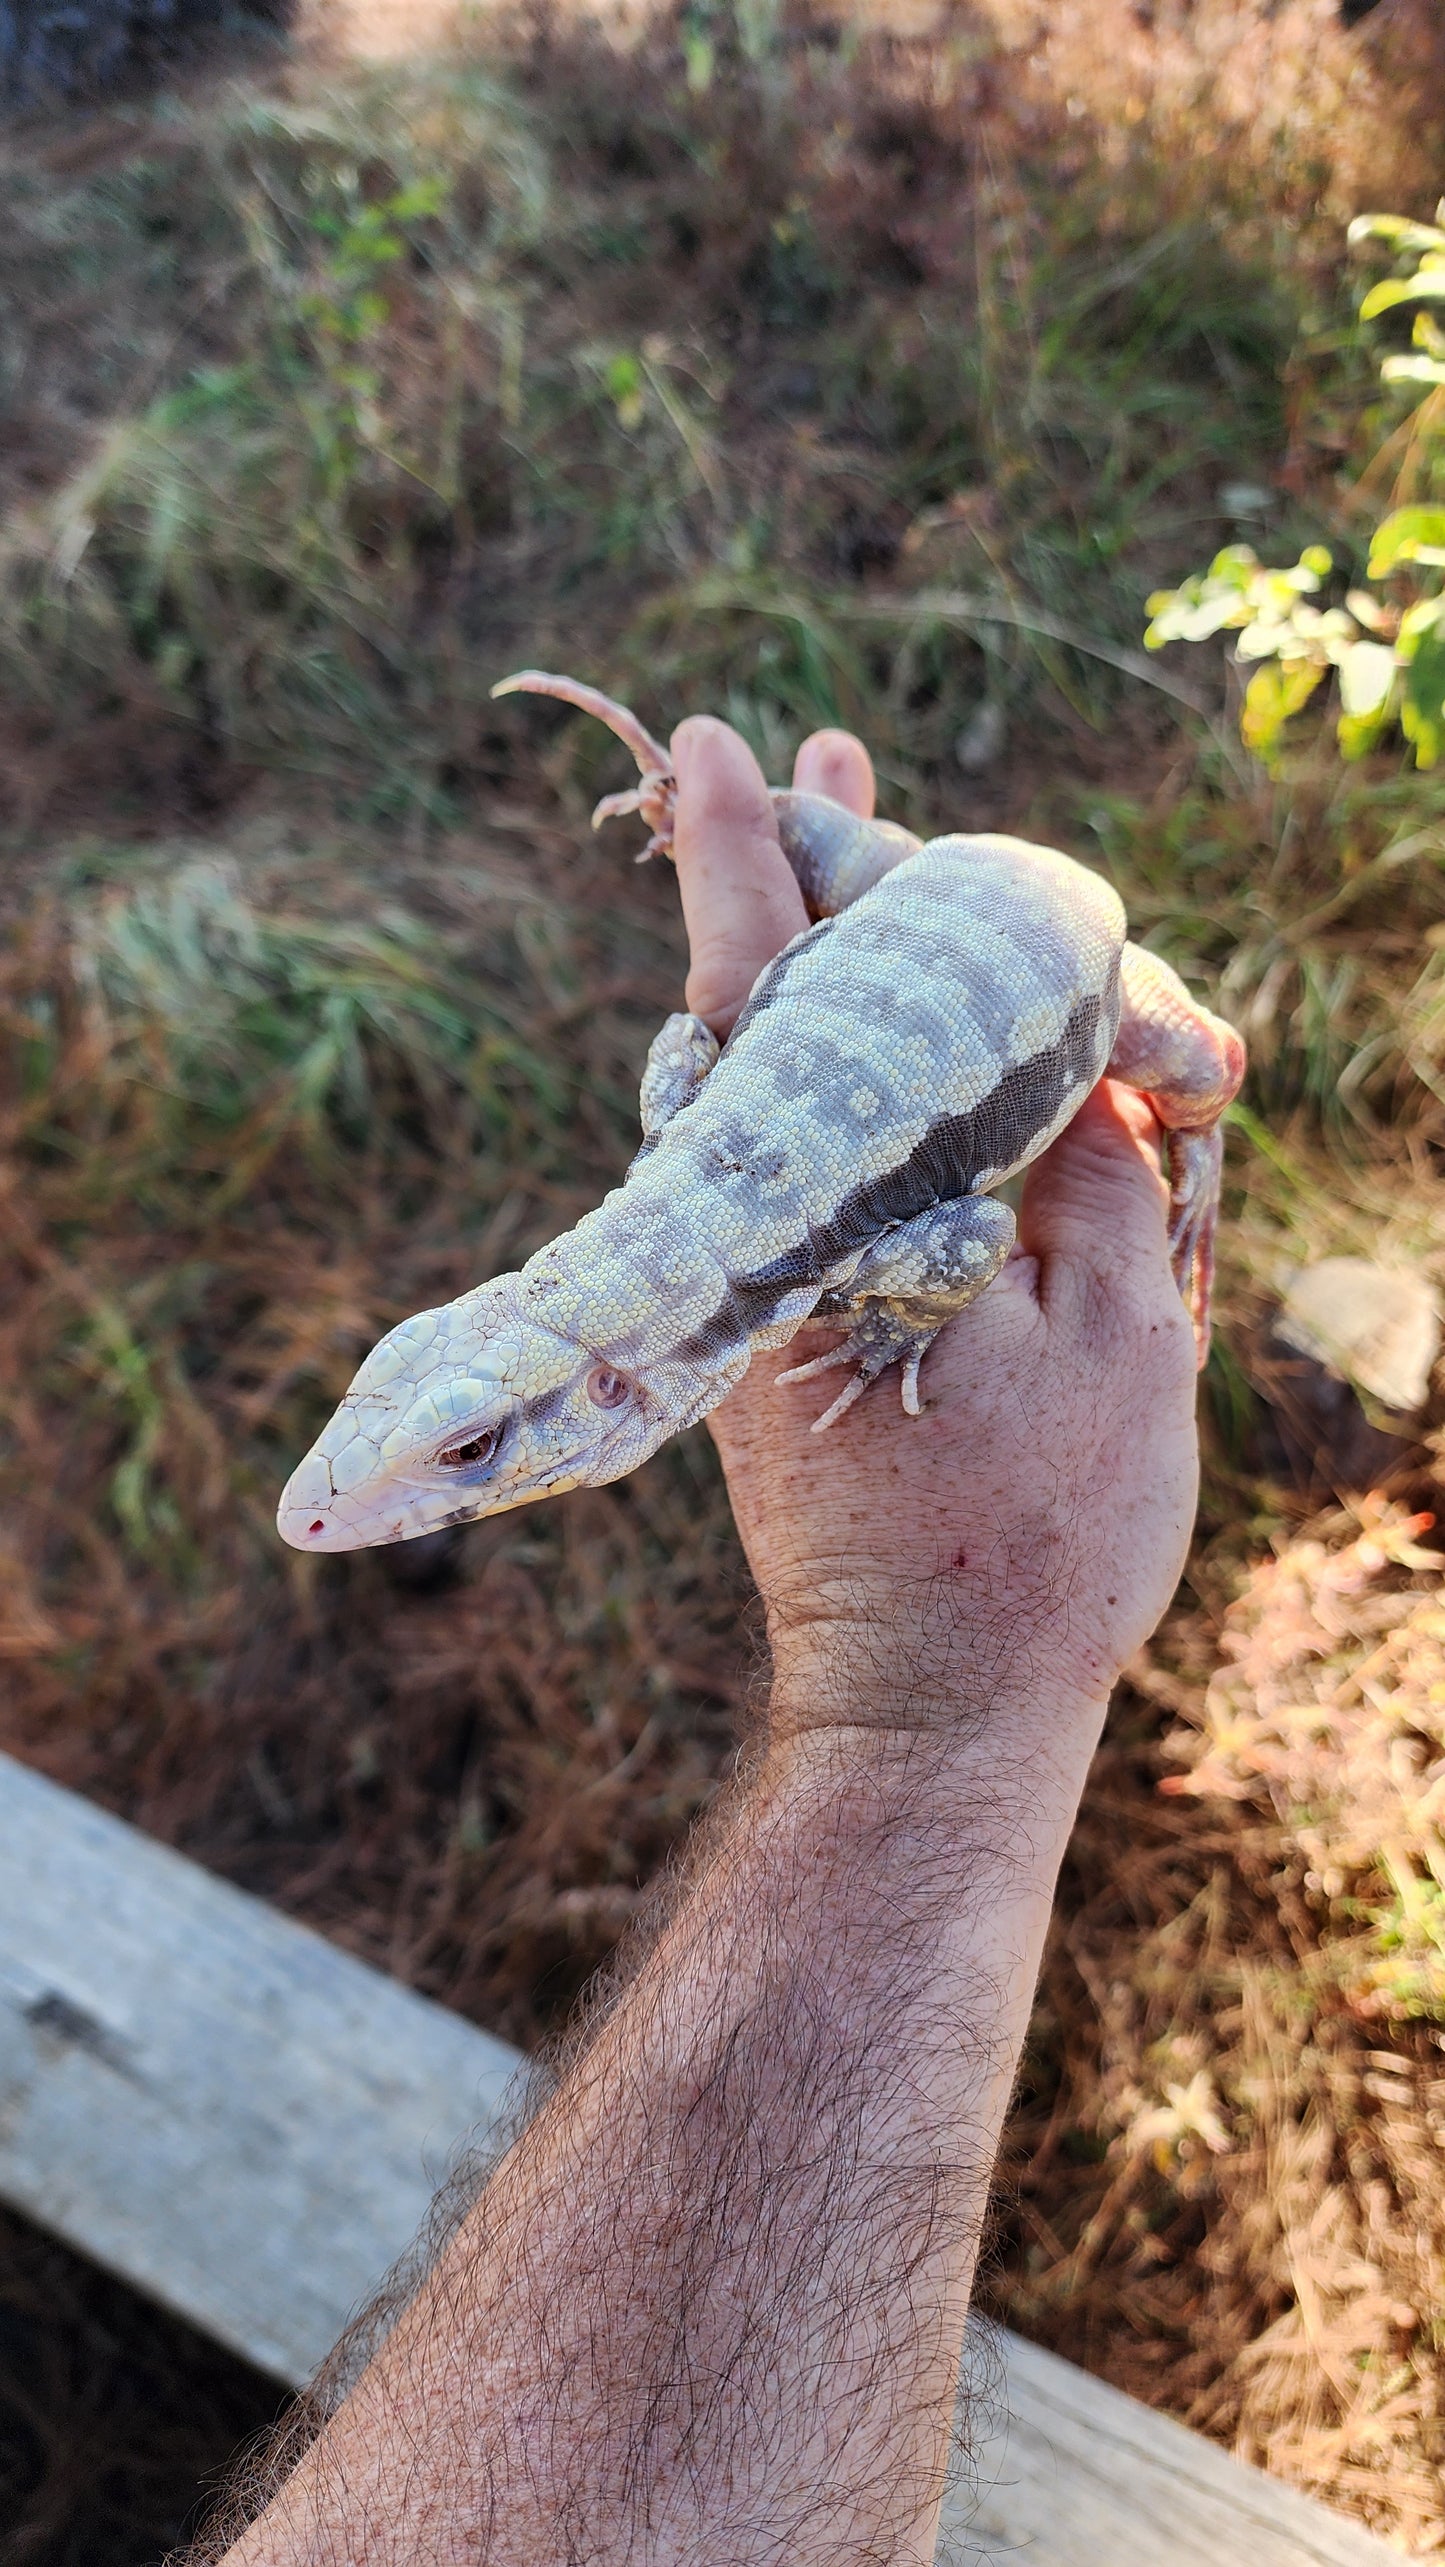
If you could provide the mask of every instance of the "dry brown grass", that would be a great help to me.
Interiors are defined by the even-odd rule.
[[[1429,1523],[1375,1499],[1281,1541],[1278,1560],[1255,1572],[1220,1628],[1195,1608],[1176,1614],[1114,1709],[1068,1860],[1013,2132],[1014,2197],[997,2302],[1017,2324],[1391,2536],[1415,2557],[1445,2549],[1445,2412],[1438,2320],[1445,2277],[1445,2025],[1438,1966],[1396,1928],[1349,1784],[1367,1772],[1398,1826],[1401,1777],[1390,1746],[1409,1731],[1410,1703],[1358,1717],[1386,1650],[1412,1655],[1416,1686],[1438,1689],[1441,1553],[1419,1547]],[[1299,1678],[1314,1717],[1294,1738],[1288,1796],[1259,1810],[1249,1784],[1272,1758],[1280,1705]],[[1338,1938],[1342,1889],[1319,1864],[1322,1820],[1336,1866],[1351,1864],[1372,1921],[1367,1947],[1354,1916]],[[1414,1845],[1439,1863],[1442,1843],[1428,1806],[1406,1793]],[[1229,1665],[1210,1681],[1222,1638]]]
[[[1099,123],[1121,171],[1141,133],[1204,186],[1221,184],[1275,217],[1286,172],[1295,211],[1345,221],[1362,206],[1431,196],[1439,187],[1438,130],[1430,131],[1445,79],[1445,28],[1433,0],[1387,0],[1351,30],[1334,0],[1143,0],[983,0],[983,14],[1026,65],[1028,77],[1046,96]]]
[[[1190,1765],[1177,1790],[1257,1802],[1272,1811],[1289,1840],[1299,1888],[1328,1930],[1322,1958],[1360,2016],[1445,2023],[1445,1588],[1440,1550],[1423,1546],[1436,1527],[1433,1511],[1414,1516],[1369,1497],[1355,1520],[1334,1520],[1253,1570],[1227,1616],[1221,1637],[1224,1661],[1204,1696],[1202,1731],[1176,1742]]]
[[[456,1560],[444,1545],[313,1570],[279,1554],[270,1521],[280,1460],[390,1318],[451,1294],[574,1218],[626,1156],[624,1105],[666,934],[656,892],[625,922],[601,862],[590,866],[595,908],[547,857],[545,823],[531,864],[474,845],[407,874],[408,911],[389,906],[386,868],[355,863],[338,912],[286,854],[226,875],[194,859],[122,887],[39,898],[5,963],[6,1205],[0,1364],[0,1636],[7,1744],[518,2038],[535,2038],[603,1958],[652,1872],[711,1785],[737,1693],[738,1581],[717,1473],[697,1438],[624,1486],[491,1527]],[[465,990],[464,1039],[428,1058],[429,1020],[406,1015],[419,949],[396,926],[408,914],[421,936],[422,996]],[[245,1050],[278,1039],[264,1008],[299,955],[317,983],[298,1003],[290,1057]],[[234,945],[260,919],[283,957],[256,999]],[[366,1022],[328,1085],[326,1047],[348,979]],[[367,1081],[361,1124],[348,1079]]]

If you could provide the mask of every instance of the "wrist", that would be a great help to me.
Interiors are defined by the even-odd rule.
[[[920,1609],[802,1620],[769,1612],[768,1632],[772,1665],[767,1734],[775,1742],[819,1732],[849,1732],[933,1746],[945,1762],[980,1752],[999,1758],[1028,1753],[1031,1737],[1058,1747],[1076,1737],[1088,1758],[1120,1670],[1099,1653],[1077,1643],[1069,1659],[1022,1624],[962,1617],[930,1600]]]
[[[959,1700],[936,1684],[936,1670],[890,1670],[855,1659],[849,1687],[838,1686],[836,1655],[831,1649],[816,1660],[790,1652],[785,1672],[778,1672],[769,1696],[758,1770],[764,1789],[846,1796],[857,1785],[900,1806],[912,1801],[938,1819],[953,1815],[969,1833],[979,1816],[995,1849],[1012,1840],[1017,1830],[1055,1866],[1070,1831],[1107,1709],[1108,1691],[1054,1682],[1023,1694],[1004,1690],[992,1701]]]

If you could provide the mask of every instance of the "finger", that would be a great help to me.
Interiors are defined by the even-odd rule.
[[[861,742],[850,733],[834,728],[812,734],[800,747],[794,764],[793,781],[794,789],[828,796],[865,819],[873,817],[875,806],[875,782],[871,758]]]
[[[1167,1227],[1168,1191],[1161,1172],[1159,1127],[1143,1096],[1107,1078],[1093,1090],[1077,1116],[1028,1173],[1019,1210],[1019,1246],[1039,1260],[1064,1259],[1106,1277],[1125,1271],[1168,1274]]]
[[[681,724],[670,741],[678,788],[673,845],[692,958],[685,992],[689,1007],[725,1039],[762,967],[808,923],[801,894],[780,847],[773,805],[761,771],[744,741],[723,722],[699,715]]]

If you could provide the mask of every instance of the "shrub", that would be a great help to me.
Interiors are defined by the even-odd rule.
[[[1248,545],[1233,544],[1216,555],[1208,570],[1150,598],[1146,645],[1155,650],[1174,640],[1201,641],[1220,631],[1236,631],[1235,662],[1253,670],[1244,694],[1240,726],[1245,743],[1268,763],[1276,762],[1287,723],[1306,706],[1333,670],[1338,684],[1337,743],[1346,759],[1361,759],[1397,724],[1420,766],[1432,767],[1445,749],[1445,335],[1430,306],[1445,303],[1445,230],[1391,215],[1366,215],[1350,225],[1351,246],[1379,238],[1414,261],[1409,273],[1377,282],[1360,302],[1362,321],[1416,305],[1411,350],[1386,356],[1379,371],[1386,386],[1423,387],[1361,476],[1354,494],[1358,514],[1372,514],[1373,483],[1392,465],[1394,505],[1374,524],[1363,583],[1350,588],[1342,604],[1322,606],[1315,602],[1334,565],[1330,549],[1312,543],[1290,568],[1266,569]]]

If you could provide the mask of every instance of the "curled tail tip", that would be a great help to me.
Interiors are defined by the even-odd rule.
[[[548,691],[555,682],[548,673],[528,669],[509,674],[493,684],[488,692],[493,699],[518,691]]]
[[[530,669],[511,673],[493,685],[490,692],[493,699],[514,692],[530,692],[556,699],[603,722],[629,749],[644,777],[668,768],[668,754],[627,706],[587,683],[558,673]]]

